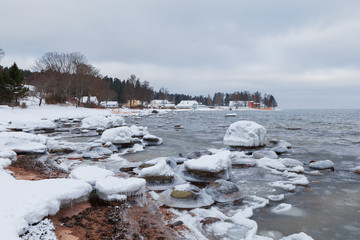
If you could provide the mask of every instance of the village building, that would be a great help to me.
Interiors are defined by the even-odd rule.
[[[99,104],[98,100],[96,96],[90,96],[90,98],[87,96],[83,96],[80,101],[81,103],[86,104],[88,103],[97,105]]]
[[[118,108],[119,106],[118,102],[116,101],[104,101],[99,104],[102,106],[108,108]]]
[[[150,102],[150,108],[158,108],[167,109],[171,109],[175,108],[175,104],[172,103],[167,100],[154,100]]]
[[[248,102],[246,101],[229,101],[229,108],[236,109],[243,108],[247,108],[248,106]]]

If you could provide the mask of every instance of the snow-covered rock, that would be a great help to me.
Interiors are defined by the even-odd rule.
[[[121,145],[126,144],[130,144],[132,140],[132,132],[129,127],[124,126],[122,127],[113,128],[105,130],[102,134],[101,139],[104,142],[110,142],[114,144]]]
[[[148,134],[149,134],[148,128],[146,127],[132,125],[130,128],[130,129],[132,132],[132,137],[142,138],[144,136]]]
[[[7,126],[8,129],[13,129],[25,131],[31,131],[29,130],[40,131],[42,130],[48,132],[52,132],[55,130],[56,126],[52,121],[46,120],[41,120],[37,121],[33,120],[25,120],[27,121],[19,120],[16,120],[9,122]]]
[[[233,151],[235,152],[231,152],[230,158],[233,166],[248,167],[254,167],[256,164],[256,160],[253,158],[247,155],[243,152]]]
[[[330,160],[322,160],[318,161],[310,162],[309,167],[311,168],[323,170],[321,169],[334,169],[334,163]]]
[[[110,117],[102,116],[92,116],[90,117],[84,118],[81,123],[81,128],[86,129],[95,130],[100,128],[105,129],[123,126],[125,124],[124,119],[120,116],[108,116]]]
[[[10,150],[19,153],[45,153],[47,149],[46,143],[48,138],[46,136],[38,135],[22,132],[0,132],[0,149],[3,151]]]
[[[69,178],[83,180],[92,185],[95,185],[96,181],[97,181],[106,177],[112,176],[116,175],[112,171],[102,168],[95,166],[86,166],[84,167],[79,167],[71,171]]]
[[[146,181],[140,178],[129,178],[127,179],[115,177],[106,177],[108,178],[103,178],[97,181],[95,185],[95,188],[99,197],[105,200],[124,200],[130,196],[139,196],[145,193],[145,189]]]
[[[231,177],[231,173],[232,165],[230,158],[230,151],[222,151],[213,155],[205,155],[197,159],[192,159],[184,162],[185,172],[184,172],[186,179],[192,181],[207,182],[214,181],[218,179],[223,179],[227,180]]]
[[[266,135],[266,129],[262,126],[254,122],[250,121],[239,121],[230,125],[230,126],[226,132],[223,140],[224,144],[233,147],[257,147],[265,145]]]
[[[17,159],[17,155],[14,151],[10,150],[4,150],[0,151],[0,158],[7,158],[11,160],[15,160]]]
[[[0,171],[4,168],[8,167],[11,163],[11,160],[7,158],[0,158]]]
[[[313,238],[306,234],[302,232],[301,233],[293,234],[282,238],[279,240],[314,240]]]
[[[281,201],[285,198],[284,194],[280,194],[278,195],[268,195],[267,198],[272,201]]]

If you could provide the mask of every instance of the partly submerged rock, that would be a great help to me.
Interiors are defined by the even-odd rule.
[[[153,135],[148,134],[144,136],[143,137],[143,141],[145,145],[150,146],[154,146],[162,144],[162,138],[157,137]]]
[[[161,199],[165,205],[170,207],[188,209],[209,206],[214,203],[210,195],[206,194],[204,190],[197,187],[193,185],[187,183],[187,184],[178,185],[169,189],[165,191],[161,194]]]
[[[330,160],[321,160],[317,161],[311,161],[309,165],[310,168],[318,169],[320,170],[327,169],[334,170],[334,163]]]
[[[47,148],[46,144],[48,139],[46,136],[38,135],[22,132],[0,132],[0,147],[1,151],[10,150],[15,152],[18,154],[43,153],[47,152]]]
[[[93,117],[88,117],[83,119],[81,123],[81,128],[85,129],[96,130],[100,128],[105,129],[117,127],[122,126],[125,124],[124,119],[120,116],[111,116],[107,117],[105,116],[91,116]]]
[[[271,149],[269,150],[273,151],[278,154],[283,154],[291,152],[291,148],[292,148],[291,144],[283,140],[278,140],[274,139],[269,141],[269,145],[268,145]]]
[[[277,159],[278,158],[278,154],[277,156],[276,152],[269,150],[271,151],[265,150],[261,150],[253,152],[252,156],[256,159],[264,158],[265,157],[273,159]]]
[[[256,160],[247,155],[243,152],[234,151],[232,152],[231,153],[230,158],[233,166],[241,167],[245,168],[254,167],[256,164]]]
[[[207,155],[212,155],[212,152],[207,150],[203,150],[205,151],[196,151],[188,153],[186,156],[188,159],[196,159],[202,156]]]
[[[212,197],[214,201],[221,202],[225,202],[234,201],[241,198],[242,196],[240,190],[236,184],[228,181],[222,180],[217,180],[213,182],[212,182],[205,188],[205,192]]]
[[[141,138],[146,135],[149,134],[148,128],[146,127],[139,126],[133,125],[130,128],[130,129],[132,132],[132,137]]]
[[[250,121],[239,121],[230,125],[226,132],[223,140],[224,144],[233,147],[258,147],[265,146],[266,133],[266,129],[262,126],[254,122]]]
[[[148,164],[148,165],[141,164],[143,165],[139,165],[143,167],[140,171],[138,177],[144,178],[146,180],[148,188],[154,190],[163,190],[165,185],[165,189],[174,182],[174,178],[175,174],[170,167],[169,167],[164,159],[159,160],[155,165]]]
[[[84,167],[79,167],[71,171],[69,178],[74,179],[78,179],[83,180],[92,185],[95,185],[96,181],[97,181],[106,177],[112,176],[116,175],[112,171],[102,168],[95,166],[86,166]]]
[[[224,151],[211,155],[207,155],[203,156],[198,159],[194,159],[184,162],[184,175],[187,180],[195,182],[209,182],[214,181],[218,179],[223,179],[227,180],[230,179],[232,166],[230,158],[230,151]]]

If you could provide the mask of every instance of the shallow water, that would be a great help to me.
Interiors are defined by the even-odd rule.
[[[141,161],[163,156],[176,156],[180,153],[185,154],[194,151],[205,150],[211,148],[223,148],[222,139],[226,130],[231,123],[241,120],[251,120],[263,125],[267,130],[268,139],[282,139],[292,144],[294,152],[286,157],[297,159],[307,164],[312,160],[322,160],[329,159],[335,163],[335,172],[325,171],[323,176],[307,176],[311,183],[309,187],[297,187],[296,193],[290,193],[270,187],[265,183],[278,180],[280,177],[272,175],[258,168],[251,169],[233,169],[232,181],[237,183],[245,194],[265,197],[270,194],[276,194],[285,193],[285,199],[280,202],[270,202],[269,206],[255,210],[253,218],[258,224],[260,234],[272,231],[287,235],[303,231],[315,239],[359,239],[360,233],[360,175],[354,174],[352,168],[360,165],[360,110],[284,110],[280,111],[196,111],[173,112],[165,115],[154,115],[140,119],[126,118],[127,125],[135,124],[149,127],[150,133],[163,138],[165,144],[154,147],[147,147],[145,151],[125,156],[129,161]],[[270,211],[281,202],[292,204],[293,208],[288,214],[278,214]],[[225,117],[225,113],[236,113],[237,117]],[[178,130],[173,127],[179,123],[185,128]]]

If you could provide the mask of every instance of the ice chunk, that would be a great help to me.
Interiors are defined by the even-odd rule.
[[[2,150],[4,151],[0,151],[0,158],[7,158],[11,160],[16,160],[17,156],[17,155],[14,151],[10,150]]]
[[[321,160],[319,161],[315,161],[310,163],[309,166],[310,168],[321,169],[319,170],[326,169],[334,169],[334,163],[330,160]]]
[[[115,175],[114,172],[95,166],[87,166],[85,167],[79,167],[71,171],[69,178],[75,179],[79,179],[83,180],[92,185],[95,185],[96,181],[98,180],[106,177]]]
[[[206,194],[204,190],[197,187],[193,185],[187,184],[178,185],[167,190],[162,193],[160,199],[164,204],[170,207],[188,209],[192,208],[196,208],[205,206],[209,206],[214,203],[210,195]]]
[[[129,178],[127,179],[115,177],[106,177],[108,178],[103,178],[97,181],[95,185],[95,188],[100,198],[104,199],[105,200],[111,200],[108,198],[115,194],[130,196],[137,196],[141,195],[145,193],[145,188],[146,182],[144,179],[138,178]]]
[[[205,188],[205,192],[212,197],[214,201],[220,202],[224,202],[233,201],[241,198],[242,196],[239,189],[237,185],[231,182],[223,180],[215,180],[217,181],[211,183]]]
[[[55,130],[56,126],[52,121],[46,120],[36,120],[38,121],[32,120],[28,120],[24,121],[20,120],[11,121],[11,124],[9,124],[8,123],[7,128],[12,129],[16,129],[26,131],[33,130],[37,131],[44,130],[51,130],[51,131]]]
[[[288,211],[292,208],[292,205],[290,204],[284,203],[282,203],[280,204],[271,210],[272,212],[277,213],[278,213],[278,214],[283,212]]]
[[[130,129],[132,132],[132,136],[135,137],[139,137],[141,138],[146,135],[149,134],[148,128],[146,127],[132,125],[130,128]]]
[[[292,167],[301,166],[305,165],[300,161],[295,159],[287,158],[283,158],[281,159],[280,159],[282,163],[283,164],[287,167]]]
[[[173,177],[174,175],[174,173],[168,165],[164,159],[159,160],[155,165],[144,168],[141,170],[138,176],[144,178],[154,176],[164,176]]]
[[[265,158],[261,158],[256,160],[257,164],[257,166],[267,169],[275,169],[280,170],[284,170],[288,169],[286,167],[280,160],[276,159]]]
[[[2,151],[7,150],[11,150],[19,153],[45,153],[47,149],[46,143],[48,138],[45,136],[21,132],[0,132],[0,148]]]
[[[161,145],[163,142],[162,138],[157,137],[153,135],[148,134],[144,136],[143,135],[143,140],[144,144],[148,146],[152,146]]]
[[[225,145],[236,147],[255,147],[264,146],[265,144],[266,133],[266,129],[262,126],[254,122],[250,121],[239,121],[230,125],[230,126],[226,132],[223,140]]]
[[[11,160],[7,158],[0,158],[0,171],[4,168],[8,167],[11,163]]]
[[[255,159],[250,157],[243,152],[242,152],[234,151],[236,152],[231,152],[230,158],[233,165],[244,167],[252,167],[256,165],[256,161]]]
[[[123,126],[124,127],[119,127],[105,130],[102,134],[101,139],[102,140],[105,142],[110,142],[114,144],[127,144],[131,143],[132,137],[132,132],[129,127]]]
[[[301,233],[295,234],[290,235],[282,238],[279,240],[314,240],[313,238],[306,234],[302,232]]]
[[[230,151],[224,151],[211,155],[204,155],[198,159],[194,159],[184,162],[185,170],[185,176],[189,176],[194,179],[191,181],[198,181],[203,182],[203,181],[207,182],[212,181],[219,179],[223,179],[227,180],[230,178],[232,165],[230,158]]]

